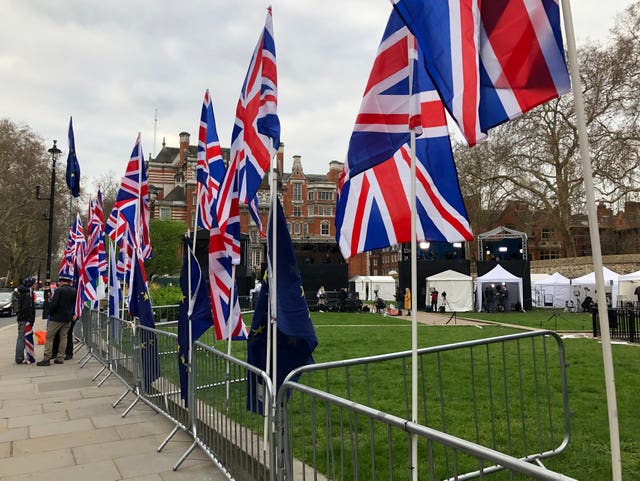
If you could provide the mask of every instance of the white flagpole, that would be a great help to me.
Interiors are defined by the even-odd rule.
[[[236,264],[232,264],[232,271],[229,306],[229,316],[227,322],[227,334],[228,336],[227,353],[229,357],[231,356],[232,340],[232,336],[234,328],[233,323],[235,320],[234,312],[235,302],[236,268]],[[227,358],[226,365],[226,371],[225,375],[226,381],[226,398],[225,400],[228,408],[230,392],[230,363]]]
[[[278,355],[277,350],[277,224],[278,220],[277,201],[277,178],[278,174],[275,165],[275,157],[272,157],[271,180],[271,206],[272,228],[272,263],[271,270],[272,277],[269,279],[270,319],[272,326],[271,332],[272,352],[272,369],[271,376],[274,389],[277,389],[277,359]],[[277,395],[276,391],[273,395]]]
[[[417,332],[417,260],[416,217],[417,213],[416,200],[416,140],[415,129],[411,127],[410,132],[411,166],[410,192],[411,220],[411,314],[412,351],[411,374],[412,422],[418,423],[418,360],[417,351],[418,347]],[[413,64],[415,52],[415,38],[409,32],[407,36],[408,46],[409,88],[409,124],[413,111]],[[418,438],[416,434],[411,434],[410,470],[412,481],[418,481],[418,448],[417,444]]]
[[[598,309],[603,357],[610,437],[612,469],[612,481],[618,481],[622,480],[618,416],[614,372],[608,316],[604,283],[602,256],[593,181],[593,177],[584,106],[571,9],[569,0],[562,0],[563,17],[566,34],[569,68],[573,89],[579,138],[579,143],[586,194],[586,201],[593,261],[596,284]]]

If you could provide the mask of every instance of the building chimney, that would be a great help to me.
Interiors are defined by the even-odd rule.
[[[280,180],[284,171],[284,144],[282,141],[279,146],[278,150],[276,154],[276,166],[278,177]]]
[[[183,166],[185,162],[188,155],[190,138],[190,133],[182,131],[179,135],[179,166]]]

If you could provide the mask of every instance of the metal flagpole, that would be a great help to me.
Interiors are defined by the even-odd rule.
[[[236,269],[236,264],[232,264],[232,271],[229,304],[229,314],[227,322],[227,334],[228,336],[227,353],[229,357],[231,356],[232,340],[232,336],[234,328],[233,323],[235,320],[234,312],[235,302]],[[230,362],[227,358],[226,365],[226,371],[225,375],[226,383],[226,397],[225,401],[228,409],[230,390]]]
[[[272,370],[271,374],[273,386],[276,391],[273,395],[277,395],[277,306],[277,223],[278,219],[277,210],[277,168],[271,167],[271,206],[272,228],[272,247],[271,251],[272,258],[271,273],[272,277],[269,280],[270,318],[272,326],[271,333],[272,355]],[[275,164],[274,157],[271,161]]]
[[[412,415],[412,422],[418,423],[418,360],[417,351],[418,347],[417,332],[417,260],[416,217],[417,212],[416,201],[416,141],[415,128],[411,127],[410,132],[411,166],[410,190],[411,222],[411,319],[411,340],[412,348],[411,375]],[[412,98],[413,92],[413,58],[415,54],[415,38],[409,32],[407,36],[408,46],[409,90],[408,120],[411,125],[411,119],[413,102]],[[417,434],[411,434],[410,472],[412,481],[418,481],[418,448],[417,444],[418,440]]]
[[[584,106],[571,9],[569,0],[562,0],[563,17],[566,34],[569,68],[572,82],[575,105],[581,158],[586,195],[586,200],[593,262],[596,284],[599,321],[600,325],[604,368],[610,437],[612,469],[612,481],[618,481],[622,480],[618,416],[613,362],[603,272],[603,265],[598,223],[593,182],[593,177]]]

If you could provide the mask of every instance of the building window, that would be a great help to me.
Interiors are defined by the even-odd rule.
[[[258,231],[255,229],[251,229],[249,233],[251,243],[257,243],[258,241]]]
[[[557,250],[540,250],[539,252],[540,260],[556,259],[560,258],[560,252]]]
[[[294,226],[294,232],[292,232],[296,235],[300,235],[301,230],[300,223],[295,223]]]
[[[322,216],[326,215],[325,214],[325,208],[322,206],[318,206],[317,209],[317,215]]]
[[[166,207],[160,207],[159,210],[159,218],[162,220],[169,220],[171,217],[171,212],[170,208]]]
[[[300,206],[294,206],[293,209],[293,216],[296,217],[301,217],[302,215],[302,207]]]
[[[541,238],[544,240],[549,240],[554,238],[554,230],[549,228],[542,228],[541,231]]]
[[[302,200],[302,183],[297,182],[292,184],[293,190],[293,199],[294,201],[298,201]]]
[[[310,205],[312,206],[308,206],[308,216],[314,216],[314,206]]]
[[[314,192],[312,191],[308,191],[308,200],[310,200],[310,201],[314,199]]]
[[[321,224],[321,235],[326,236],[330,235],[330,229],[329,222],[325,221],[324,220]]]
[[[328,200],[330,201],[334,199],[334,193],[331,191],[319,191],[318,194],[318,200]]]
[[[303,234],[304,236],[308,236],[309,234],[309,224],[305,223],[302,225],[303,229]]]
[[[327,216],[331,216],[333,215],[333,211],[332,207],[327,207],[326,210],[326,214]]]
[[[261,266],[262,258],[262,249],[254,249],[252,252],[252,263],[253,267],[259,268]]]
[[[377,258],[373,258],[372,261],[373,266],[377,266],[378,264],[378,260]]]
[[[292,227],[290,222],[287,223],[287,228],[289,232],[290,234],[291,232],[291,227]]]

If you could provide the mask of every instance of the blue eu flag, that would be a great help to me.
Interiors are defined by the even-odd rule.
[[[66,183],[73,197],[79,197],[80,193],[80,168],[76,154],[73,128],[72,121],[72,117],[70,117],[68,136],[69,150],[67,159],[66,176]]]
[[[133,277],[130,284],[129,311],[132,316],[138,317],[142,326],[154,329],[155,325],[150,297],[146,283],[146,277],[143,263],[138,257],[136,252],[132,261]],[[160,371],[158,353],[157,337],[154,331],[150,331],[145,329],[140,329],[140,349],[142,360],[142,376],[144,391],[149,393],[153,382],[160,377]]]
[[[283,210],[278,199],[277,206],[277,300],[277,379],[276,394],[289,372],[299,367],[314,363],[312,354],[318,343],[316,334],[311,320],[298,266]],[[255,310],[248,339],[248,362],[262,370],[266,369],[267,337],[267,309],[269,301],[271,278],[268,283],[263,283]],[[256,376],[249,376],[247,403],[247,409],[263,413],[260,381]],[[273,223],[269,220],[268,251],[269,265],[272,266],[273,250],[271,230]]]
[[[189,245],[188,239],[185,238],[183,245],[183,263],[180,281],[182,296],[179,307],[178,322],[178,362],[180,379],[181,397],[188,406],[188,371],[189,353],[192,342],[199,339],[206,330],[213,325],[213,319],[207,284],[203,278],[200,266]],[[190,263],[191,295],[189,297],[189,265]],[[189,339],[189,322],[191,322],[191,339]]]

